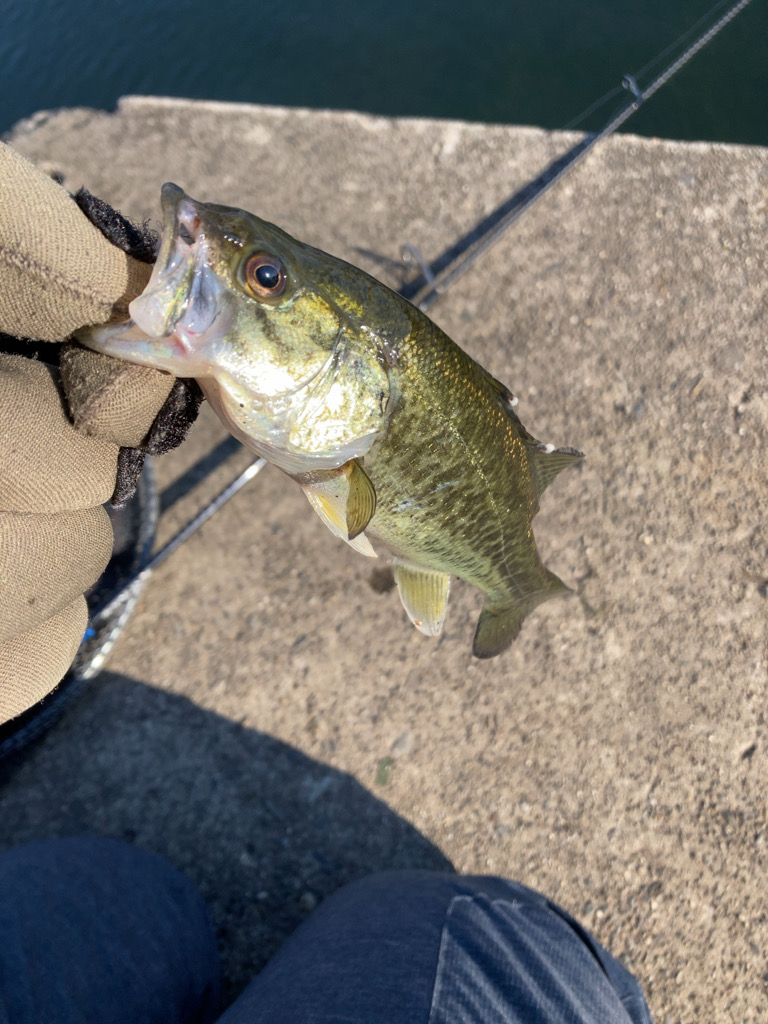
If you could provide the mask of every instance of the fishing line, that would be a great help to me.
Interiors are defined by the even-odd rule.
[[[641,80],[650,74],[661,62],[678,49],[693,36],[722,9],[728,6],[730,0],[720,0],[673,42],[668,45],[654,57],[642,68],[631,77],[636,81]],[[563,131],[574,129],[596,110],[621,93],[625,86],[621,84],[614,87],[597,100],[564,126]],[[727,19],[731,20],[739,11],[733,10],[728,12]],[[721,25],[718,31],[725,25]],[[713,29],[718,26],[713,25]]]
[[[400,291],[423,311],[467,272],[480,256],[493,246],[516,220],[536,203],[584,158],[600,142],[618,130],[639,107],[657,92],[727,26],[752,0],[739,0],[707,30],[702,33],[643,90],[636,82],[693,33],[728,1],[723,0],[634,75],[625,75],[620,85],[592,105],[576,119],[577,123],[623,89],[631,93],[632,99],[611,118],[599,132],[591,134],[554,162],[536,179],[510,198],[480,224],[429,265],[417,248],[410,244],[403,246],[401,254],[404,262],[416,262],[421,272],[420,278],[403,286]]]

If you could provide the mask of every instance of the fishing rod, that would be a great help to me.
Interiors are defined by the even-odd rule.
[[[226,503],[263,469],[267,462],[264,458],[258,457],[251,462],[234,480],[223,489],[189,521],[161,548],[156,552],[142,568],[122,583],[121,587],[102,604],[89,610],[89,618],[92,625],[110,616],[143,587],[151,574],[183,543],[217,512]]]
[[[585,158],[592,149],[615,132],[649,99],[724,29],[752,0],[737,0],[721,18],[701,34],[643,90],[636,80],[673,49],[724,4],[717,4],[691,28],[635,75],[628,74],[623,77],[621,85],[593,104],[570,125],[576,124],[623,88],[631,94],[632,99],[611,118],[599,132],[587,136],[554,162],[537,178],[507,200],[471,231],[455,243],[432,263],[428,263],[414,245],[407,244],[402,247],[401,256],[405,263],[416,262],[421,272],[420,276],[400,289],[401,294],[425,312],[452,285],[462,277],[484,253],[497,243],[503,234]]]

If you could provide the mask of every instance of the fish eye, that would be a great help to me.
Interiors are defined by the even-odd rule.
[[[245,264],[244,273],[244,282],[249,292],[256,298],[267,298],[276,297],[282,294],[287,284],[287,277],[285,269],[281,261],[275,257],[264,253],[256,253],[248,258]]]

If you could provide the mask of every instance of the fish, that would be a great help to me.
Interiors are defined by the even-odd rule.
[[[406,299],[360,269],[297,240],[278,227],[240,209],[193,200],[179,186],[169,182],[161,188],[163,227],[159,254],[146,289],[129,304],[129,321],[85,329],[76,336],[83,345],[105,354],[197,380],[211,406],[233,436],[295,480],[329,531],[364,556],[389,558],[402,604],[412,623],[424,634],[437,637],[443,628],[452,577],[466,581],[485,597],[471,647],[476,658],[492,658],[507,649],[520,631],[524,618],[540,603],[570,590],[539,558],[532,529],[541,494],[561,471],[584,458],[576,449],[543,444],[526,430],[517,413],[515,396]]]

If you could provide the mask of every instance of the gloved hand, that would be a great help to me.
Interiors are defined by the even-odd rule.
[[[111,525],[103,504],[113,496],[125,501],[140,470],[144,449],[159,453],[179,443],[197,411],[200,393],[167,374],[122,362],[69,344],[61,348],[60,370],[22,355],[0,355],[0,723],[14,717],[36,703],[57,684],[71,663],[87,625],[85,593],[104,570],[112,550]],[[109,242],[103,232],[146,260],[146,238],[109,208],[85,194],[81,201],[102,229],[88,219],[70,194],[8,147],[0,144],[0,331],[15,338],[62,342],[81,326],[126,319],[128,302],[145,287],[152,268]]]

